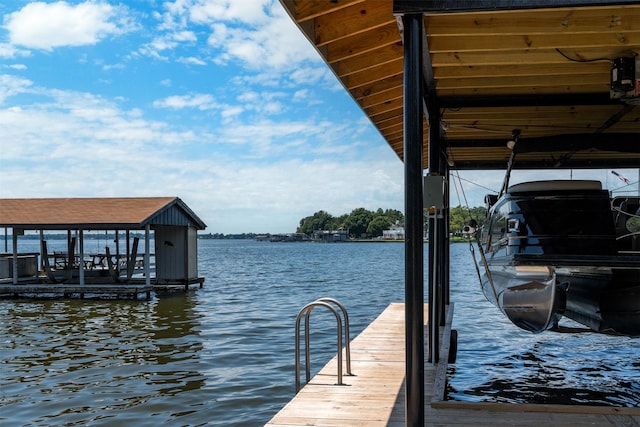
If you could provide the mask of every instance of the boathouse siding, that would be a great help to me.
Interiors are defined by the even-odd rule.
[[[195,227],[191,226],[182,226],[160,225],[155,228],[155,248],[156,260],[165,260],[161,262],[156,261],[156,277],[158,283],[173,283],[187,280],[192,280],[198,278],[197,261],[197,233]]]

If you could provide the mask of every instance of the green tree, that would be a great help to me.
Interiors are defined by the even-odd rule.
[[[393,209],[388,209],[384,211],[384,215],[390,220],[392,225],[393,224],[404,225],[404,215],[401,211]]]
[[[306,217],[300,220],[300,224],[296,231],[299,233],[311,234],[317,230],[323,230],[332,229],[333,223],[335,219],[332,215],[325,211],[321,210],[315,213],[311,216]]]
[[[383,236],[383,230],[388,229],[392,224],[391,220],[385,215],[376,215],[368,224],[366,232],[369,236],[374,237]]]
[[[348,228],[350,235],[357,237],[362,237],[366,234],[368,226],[374,215],[372,212],[364,208],[355,208],[349,215],[346,221],[346,228]]]
[[[348,228],[347,225],[348,214],[344,214],[342,215],[333,219],[331,229],[333,230],[337,230],[341,228]]]
[[[478,225],[478,228],[488,225],[488,222],[487,211],[485,207],[475,207],[470,209],[470,217],[477,221]]]
[[[450,209],[450,232],[456,234],[462,233],[463,228],[468,225],[470,220],[474,220],[478,223],[478,227],[480,227],[486,222],[486,210],[482,207],[476,207],[469,209],[458,206]]]
[[[451,233],[458,234],[462,233],[463,227],[469,223],[470,217],[467,211],[460,206],[455,207],[450,209],[450,224],[449,229]]]

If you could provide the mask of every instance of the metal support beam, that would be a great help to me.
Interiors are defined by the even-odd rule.
[[[397,14],[402,13],[444,13],[489,11],[500,10],[531,9],[566,7],[598,6],[613,5],[620,5],[637,3],[637,0],[486,0],[482,1],[474,0],[424,0],[420,1],[412,0],[395,0],[393,12]]]
[[[428,264],[429,278],[428,285],[429,319],[428,361],[435,364],[439,361],[439,329],[441,314],[441,309],[443,305],[442,292],[443,275],[441,269],[443,258],[442,246],[444,239],[444,232],[442,212],[442,203],[439,203],[429,217],[428,250]],[[442,176],[440,170],[440,147],[441,143],[440,132],[440,116],[438,108],[435,108],[434,100],[427,99],[427,110],[429,125],[428,147],[429,159],[429,175],[435,177]]]
[[[405,304],[406,377],[405,426],[422,426],[424,422],[424,273],[422,175],[423,167],[423,126],[422,42],[423,32],[422,14],[406,15],[402,17],[404,32],[404,161],[405,195]]]
[[[449,167],[444,155],[439,155],[440,165],[440,171],[444,178],[444,202],[440,250],[442,251],[441,260],[439,267],[441,272],[442,294],[440,310],[440,326],[445,326],[446,322],[446,307],[450,301],[450,283],[449,279],[450,253],[450,206],[449,202],[450,194],[449,184],[450,182]]]
[[[436,208],[429,216],[428,270],[429,274],[428,288],[429,316],[428,361],[434,363],[438,363],[439,353],[439,332],[440,318],[444,319],[444,281],[443,266],[448,262],[444,249],[445,242],[449,240],[445,235],[446,226],[443,214],[446,210],[444,202],[444,193],[442,198],[437,204]],[[423,42],[424,46],[425,78],[426,82],[425,95],[426,111],[429,125],[428,134],[428,161],[429,175],[435,177],[442,177],[442,157],[441,110],[436,91],[436,84],[433,75],[433,68],[429,51],[428,40],[425,35]]]
[[[18,245],[17,241],[18,237],[18,233],[15,227],[13,227],[12,230],[12,275],[13,275],[12,282],[16,286],[18,283],[19,270],[18,267],[18,256],[17,258],[18,250]]]
[[[84,252],[84,232],[83,228],[78,230],[79,236],[79,267],[78,265],[79,270],[78,275],[79,273],[79,285],[84,287],[85,283],[85,279],[84,260],[85,253]]]
[[[145,247],[144,264],[145,284],[147,287],[150,286],[151,282],[150,259],[150,226],[148,223],[145,227]]]

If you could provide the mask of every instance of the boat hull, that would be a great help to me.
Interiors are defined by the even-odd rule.
[[[490,281],[486,275],[482,283],[483,292],[488,300],[501,309],[511,322],[521,328],[534,333],[539,333],[557,325],[564,311],[565,304],[562,294],[558,289],[555,275],[550,268],[536,266],[504,266],[500,268],[492,269]]]
[[[555,328],[562,317],[567,317],[597,332],[616,333],[640,337],[640,226],[637,222],[640,217],[640,197],[610,198],[607,191],[599,189],[595,182],[552,181],[520,184],[512,187],[489,207],[490,222],[482,237],[485,273],[481,280],[483,291],[488,300],[497,306],[518,327],[536,333]]]
[[[596,332],[615,333],[632,336],[640,336],[640,269],[634,268],[606,268],[590,266],[575,267],[535,266],[504,266],[491,268],[489,275],[485,274],[482,281],[482,289],[486,298],[500,309],[513,324],[525,330],[535,333],[557,328],[561,319],[565,317],[581,324]]]

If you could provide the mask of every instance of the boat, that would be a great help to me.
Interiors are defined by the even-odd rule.
[[[611,197],[598,180],[556,180],[528,182],[507,186],[508,178],[500,195],[490,195],[485,198],[489,219],[488,226],[481,230],[478,242],[484,267],[481,282],[483,292],[487,299],[499,308],[514,325],[537,334],[547,330],[561,330],[559,323],[562,318],[569,318],[595,332],[640,336],[640,197],[634,196]]]

